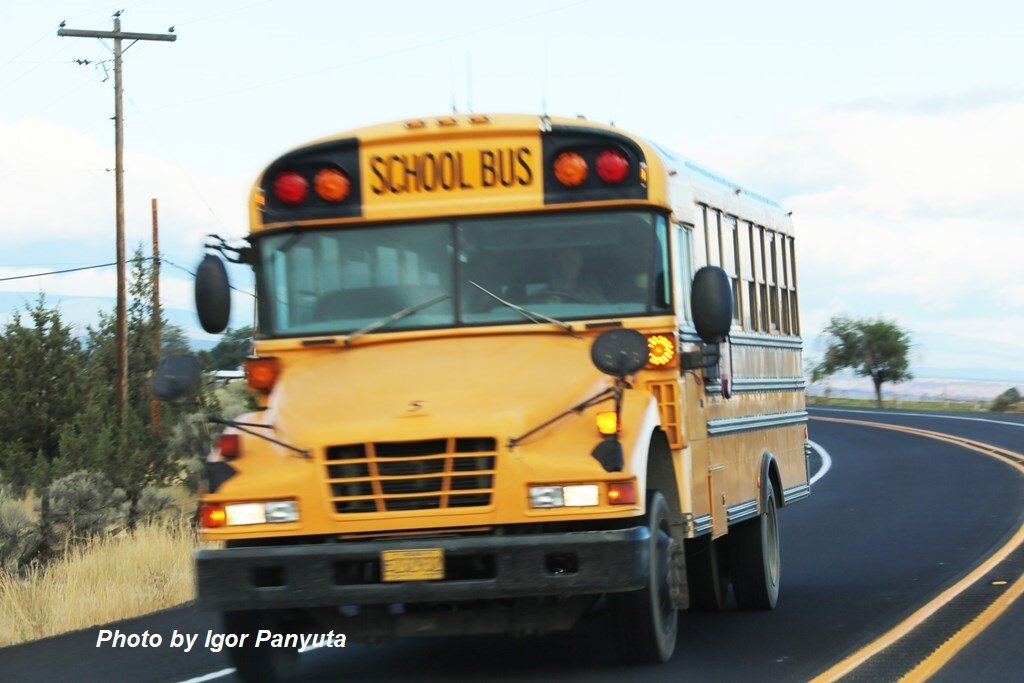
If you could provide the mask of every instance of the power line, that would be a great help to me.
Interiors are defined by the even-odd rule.
[[[74,268],[23,275],[6,277],[0,278],[0,282],[24,279],[74,272],[96,269],[107,267],[116,266],[118,262],[110,262],[112,263],[99,264]],[[150,257],[144,257],[144,260],[151,260]],[[133,258],[133,261],[138,260]]]
[[[167,259],[166,257],[162,257],[161,262],[177,269],[185,272],[195,277],[195,272],[187,268]],[[255,298],[255,293],[229,285],[230,289],[248,296]]]

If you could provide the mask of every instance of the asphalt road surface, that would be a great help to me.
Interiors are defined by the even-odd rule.
[[[950,444],[903,433],[811,420],[810,437],[831,456],[831,468],[814,486],[811,498],[780,511],[783,567],[779,607],[768,613],[743,613],[732,608],[716,614],[682,614],[675,658],[662,667],[627,667],[617,661],[609,615],[596,612],[572,632],[543,638],[469,637],[414,640],[371,646],[352,644],[343,649],[320,649],[301,654],[298,680],[532,680],[538,677],[585,681],[658,680],[807,681],[897,624],[965,574],[1010,538],[1024,519],[1024,477],[994,459]],[[0,681],[50,681],[234,682],[226,657],[198,646],[186,654],[167,645],[173,630],[201,634],[219,628],[214,616],[185,607],[120,623],[122,633],[161,633],[163,646],[149,649],[96,649],[97,628],[0,651]],[[1024,606],[1017,603],[940,671],[936,680],[1015,681],[1024,667],[1024,653],[1017,642],[1024,623]],[[1024,450],[1024,421],[998,416],[969,416],[982,421],[889,412],[880,414],[811,410],[812,415],[892,422],[969,437],[1019,451]],[[896,679],[917,662],[904,656],[878,659],[869,679]]]

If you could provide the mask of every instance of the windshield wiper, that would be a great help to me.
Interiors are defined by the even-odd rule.
[[[431,299],[410,307],[398,311],[384,318],[369,324],[353,332],[345,337],[344,344],[347,348],[357,338],[386,326],[392,323],[412,315],[426,308],[449,298],[449,294],[440,294]]]
[[[502,304],[516,311],[534,323],[538,323],[542,320],[558,325],[571,334],[575,331],[570,324],[538,312],[532,311],[504,299],[475,282],[470,279],[468,282]]]

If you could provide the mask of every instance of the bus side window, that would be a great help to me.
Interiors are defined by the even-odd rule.
[[[690,297],[691,285],[694,272],[693,261],[693,237],[694,231],[693,226],[679,223],[676,227],[676,233],[678,248],[676,270],[678,279],[681,284],[681,299],[679,309],[682,318],[688,321],[692,321],[692,315]]]
[[[758,292],[759,310],[759,329],[763,332],[768,332],[770,328],[769,318],[770,304],[768,294],[766,261],[765,252],[765,227],[758,226],[754,232],[754,256]]]
[[[769,293],[768,300],[770,308],[769,314],[770,330],[774,332],[780,332],[779,271],[778,266],[777,233],[771,230],[765,230],[765,257],[767,261],[766,271]]]
[[[692,260],[694,272],[701,267],[708,264],[706,257],[706,246],[704,222],[704,213],[707,209],[702,205],[697,205],[696,210],[697,224],[691,232],[692,236]]]
[[[738,226],[736,243],[737,247],[738,281],[738,295],[743,304],[742,309],[743,316],[742,327],[748,331],[756,328],[756,291],[753,278],[751,255],[751,240],[750,236],[751,226],[749,222],[740,220]]]
[[[732,289],[733,299],[733,324],[740,325],[743,311],[740,288],[737,235],[737,217],[723,214],[720,221],[720,248],[722,256],[722,266],[729,277]]]
[[[714,265],[721,266],[721,255],[719,241],[719,211],[710,207],[705,207],[704,215],[705,221],[704,227],[706,246],[707,265]]]
[[[655,228],[655,250],[654,305],[655,309],[670,309],[672,304],[670,256],[668,243],[667,222],[663,216],[659,216]]]

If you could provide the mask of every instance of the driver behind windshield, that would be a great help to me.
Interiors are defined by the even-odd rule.
[[[581,303],[606,303],[607,299],[599,280],[587,265],[584,255],[579,249],[571,247],[557,250],[549,254],[547,263],[548,279],[548,286],[530,297],[533,302],[548,302],[563,301]]]

